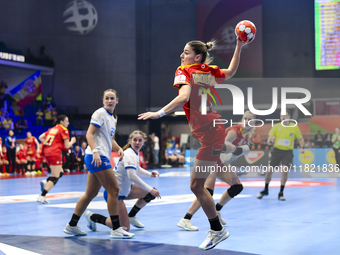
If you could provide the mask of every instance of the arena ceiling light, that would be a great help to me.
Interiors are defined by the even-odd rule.
[[[186,114],[185,113],[184,111],[176,111],[175,110],[174,115],[178,116],[182,116]]]

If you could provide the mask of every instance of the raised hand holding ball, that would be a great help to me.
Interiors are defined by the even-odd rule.
[[[256,32],[256,28],[254,24],[251,21],[247,20],[243,20],[238,23],[235,28],[235,33],[241,41],[246,42],[251,42],[255,37]]]

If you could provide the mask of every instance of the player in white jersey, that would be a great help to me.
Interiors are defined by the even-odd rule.
[[[139,151],[143,146],[146,134],[138,130],[136,130],[130,134],[128,143],[123,147],[124,151],[124,155],[123,160],[117,163],[115,173],[119,187],[119,195],[118,199],[119,209],[119,218],[122,226],[126,227],[129,232],[130,224],[138,228],[144,228],[143,224],[139,222],[136,216],[139,210],[152,200],[160,196],[159,190],[145,183],[138,175],[153,177],[159,176],[158,170],[150,172],[139,166]],[[88,221],[88,226],[92,231],[96,231],[96,222],[111,227],[111,222],[109,218],[99,214],[94,214],[88,210],[85,214]],[[124,200],[134,199],[138,199],[131,211],[128,213],[125,205]],[[105,189],[104,194],[104,198],[107,202],[107,193]]]
[[[120,226],[118,204],[118,195],[119,187],[110,163],[110,156],[112,149],[118,152],[119,156],[124,156],[123,149],[118,145],[114,139],[114,135],[116,128],[117,117],[115,113],[115,107],[118,102],[117,94],[115,90],[109,89],[103,93],[103,103],[104,107],[99,109],[93,113],[89,127],[86,136],[89,145],[85,153],[85,163],[89,172],[87,182],[87,187],[85,193],[78,201],[72,217],[70,221],[65,227],[64,232],[67,234],[79,236],[88,234],[78,227],[77,224],[81,216],[86,209],[88,205],[97,195],[102,185],[106,189],[108,194],[107,203],[109,213],[112,226],[110,238],[131,238],[135,235],[126,231],[125,228]]]

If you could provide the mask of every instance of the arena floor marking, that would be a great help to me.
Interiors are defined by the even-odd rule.
[[[305,187],[322,186],[337,185],[337,183],[336,182],[316,181],[292,180],[288,180],[286,183],[285,187]],[[241,182],[243,186],[249,188],[263,188],[265,185],[265,181],[261,180],[245,180]],[[269,185],[270,188],[277,187],[278,189],[281,185],[281,184],[280,180],[272,180]],[[216,181],[216,186],[221,187],[228,187],[229,185],[224,182],[220,181]]]
[[[0,252],[2,252],[6,255],[37,255],[41,255],[43,254],[33,252],[23,249],[19,248],[9,245],[1,243],[0,244]],[[1,253],[0,254],[1,255]]]
[[[192,194],[185,194],[181,195],[167,196],[162,196],[162,198],[153,200],[152,203],[148,204],[148,207],[153,206],[157,206],[170,204],[187,203],[191,203],[195,198],[196,197]],[[105,201],[101,201],[95,201],[91,202],[87,208],[90,209],[98,209],[105,210],[107,209],[107,205]],[[75,208],[76,204],[77,203],[63,203],[59,204],[47,204],[44,206],[50,207],[71,208]],[[132,208],[136,201],[136,199],[132,199],[134,200],[126,200],[124,201],[127,208]],[[245,198],[252,197],[252,195],[242,194],[241,194],[234,198]],[[214,194],[214,200],[218,200],[223,195],[221,194]]]
[[[26,195],[6,196],[0,196],[0,203],[6,203],[25,202],[30,202],[37,201],[38,194],[28,194]],[[46,198],[49,200],[64,199],[75,198],[79,198],[85,193],[83,192],[65,192],[61,193],[50,193],[46,195]],[[103,196],[103,193],[99,193],[98,196]]]

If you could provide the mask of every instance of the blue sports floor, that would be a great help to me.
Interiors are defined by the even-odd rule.
[[[340,226],[340,187],[338,179],[302,179],[289,177],[284,194],[287,201],[279,201],[277,197],[279,184],[278,179],[273,179],[269,191],[270,195],[260,200],[256,198],[257,193],[263,189],[264,177],[250,178],[240,178],[245,187],[242,193],[227,204],[222,210],[222,215],[227,222],[226,228],[230,233],[230,237],[210,251],[202,251],[197,248],[205,240],[209,225],[201,208],[192,219],[192,223],[199,228],[199,231],[191,232],[178,228],[177,224],[187,211],[194,197],[189,188],[189,168],[157,169],[161,174],[159,178],[142,178],[149,184],[154,186],[160,191],[162,198],[152,201],[136,215],[146,227],[142,230],[131,227],[131,232],[135,232],[135,238],[128,240],[109,240],[110,229],[97,223],[97,232],[91,232],[87,229],[85,217],[80,218],[79,225],[88,235],[84,237],[75,237],[64,234],[63,229],[69,221],[76,203],[86,186],[86,174],[72,175],[65,175],[47,197],[51,204],[45,205],[35,202],[40,190],[39,182],[46,177],[5,179],[0,177],[0,254],[18,254],[22,255],[47,254],[173,254],[282,254],[286,255],[301,254],[340,254],[339,230]],[[108,215],[105,202],[100,193],[87,208],[93,212]],[[218,185],[215,190],[215,202],[227,187]],[[129,210],[135,201],[126,201]]]

